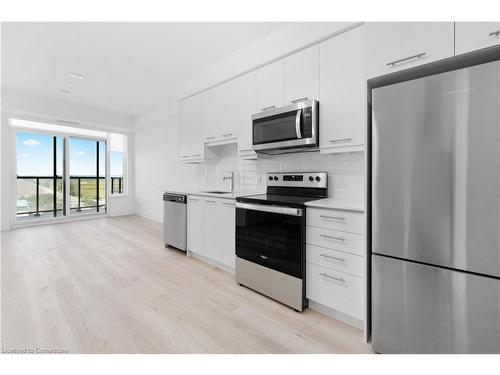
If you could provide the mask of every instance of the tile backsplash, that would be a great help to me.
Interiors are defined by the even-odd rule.
[[[310,152],[268,156],[254,160],[246,160],[238,158],[236,148],[231,145],[222,146],[217,159],[208,161],[197,165],[197,181],[199,189],[220,190],[227,190],[230,182],[222,180],[225,172],[233,172],[234,184],[234,190],[242,192],[264,191],[266,182],[266,172],[304,172],[325,171],[329,173],[328,189],[329,197],[359,201],[364,200],[364,152],[332,154],[321,154],[317,152]]]

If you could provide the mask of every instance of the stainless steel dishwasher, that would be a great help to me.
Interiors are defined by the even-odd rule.
[[[164,218],[163,222],[164,226],[164,241],[166,246],[174,247],[185,252],[187,248],[186,244],[187,240],[187,212],[186,195],[174,193],[165,192],[163,196],[164,206]]]

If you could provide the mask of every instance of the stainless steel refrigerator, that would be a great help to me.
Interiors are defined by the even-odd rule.
[[[500,60],[453,71],[379,87],[372,90],[371,159],[372,338],[374,350],[383,353],[500,353]]]

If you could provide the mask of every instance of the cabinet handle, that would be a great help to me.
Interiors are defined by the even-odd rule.
[[[500,30],[495,30],[497,31],[490,32],[489,35],[491,37],[495,36],[499,36],[500,34]]]
[[[325,238],[332,239],[340,241],[344,241],[347,240],[343,237],[338,237],[327,235],[321,234],[320,236]]]
[[[187,158],[190,156],[188,155],[181,155],[181,158]]]
[[[321,276],[338,281],[344,283],[346,282],[344,278],[338,278],[325,273],[320,273]]]
[[[426,53],[425,52],[410,56],[405,58],[390,62],[385,65],[389,66],[394,67],[396,64],[408,61],[408,60],[415,59],[415,58],[419,59],[426,55]]]
[[[253,150],[251,149],[242,149],[244,150],[240,150],[240,152],[250,152]]]
[[[328,219],[343,221],[347,220],[345,219],[347,218],[341,217],[337,217],[325,215],[320,215],[320,217]]]
[[[206,203],[216,203],[216,201],[210,200],[205,200]]]
[[[189,201],[199,201],[199,199],[191,198],[190,197]]]
[[[195,157],[200,157],[203,155],[199,154],[195,154],[191,156]]]
[[[268,257],[264,255],[260,255],[260,259],[261,258],[265,260],[269,259],[268,258]]]
[[[217,138],[214,136],[209,136],[211,137],[206,137],[206,140],[211,140]]]
[[[221,135],[224,137],[228,137],[233,135],[233,133],[226,133]]]
[[[344,262],[347,260],[344,258],[335,257],[327,254],[321,254],[319,255],[325,258],[332,259],[337,261]]]
[[[304,97],[290,101],[290,103],[296,103],[307,100],[308,99],[307,95],[306,97]]]
[[[348,142],[352,141],[352,138],[345,138],[343,139],[337,139],[329,140],[329,143],[335,143],[344,142]]]
[[[276,108],[276,106],[274,105],[266,107],[265,107],[261,109],[263,111]]]

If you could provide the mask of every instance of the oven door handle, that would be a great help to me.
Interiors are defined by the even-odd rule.
[[[301,121],[302,109],[301,109],[297,111],[296,115],[295,124],[297,140],[302,138],[301,131]]]
[[[252,204],[243,203],[237,202],[236,204],[236,208],[246,209],[256,211],[268,212],[293,216],[303,216],[303,211],[302,209],[286,207],[266,205]]]

